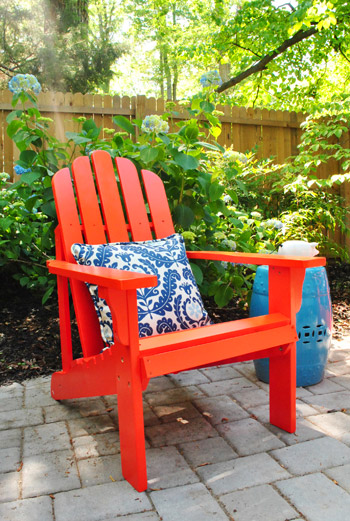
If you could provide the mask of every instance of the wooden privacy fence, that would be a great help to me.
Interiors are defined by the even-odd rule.
[[[220,118],[222,125],[222,132],[218,139],[219,144],[229,147],[233,146],[234,150],[245,152],[257,146],[257,153],[259,157],[265,157],[276,156],[278,162],[282,162],[288,157],[297,153],[297,147],[300,137],[300,123],[306,118],[303,114],[236,107],[216,107],[224,113]],[[143,119],[146,115],[157,114],[162,115],[166,110],[166,102],[160,99],[148,98],[144,96],[128,97],[55,93],[50,91],[38,95],[38,107],[43,116],[50,117],[53,121],[50,130],[55,137],[61,141],[66,141],[65,131],[78,131],[80,125],[72,119],[83,116],[87,118],[93,118],[98,126],[104,128],[116,128],[112,120],[113,115],[122,115],[131,119]],[[18,152],[12,141],[6,134],[6,117],[13,109],[11,105],[12,95],[9,91],[0,91],[0,170],[6,172],[12,176],[14,163],[18,156]],[[173,109],[181,114],[173,118],[174,122],[186,118],[186,113],[182,107],[178,105]]]
[[[217,141],[223,146],[230,147],[239,152],[246,152],[256,148],[258,158],[275,156],[277,162],[281,163],[292,155],[296,155],[298,151],[297,146],[300,140],[301,133],[300,124],[305,118],[305,114],[285,111],[273,111],[239,107],[220,106],[216,108],[224,113],[220,118],[222,125],[222,131]],[[83,116],[87,118],[93,118],[97,126],[108,129],[117,128],[111,119],[115,115],[122,115],[130,119],[142,119],[147,115],[156,114],[161,115],[167,111],[166,103],[163,99],[148,98],[144,96],[126,97],[100,95],[45,92],[38,95],[38,108],[43,115],[53,120],[49,130],[59,141],[66,141],[66,131],[79,131],[80,125],[73,119]],[[14,164],[20,154],[11,139],[6,134],[6,117],[13,109],[11,105],[12,95],[9,90],[0,91],[0,170],[8,173],[12,179],[16,177],[13,170]],[[321,179],[339,172],[339,164],[334,161],[320,167],[317,174]],[[175,123],[186,118],[186,112],[180,105],[176,105],[172,110],[179,112],[173,119]],[[350,187],[348,183],[339,189],[350,206]],[[340,244],[350,246],[350,241],[348,237],[340,237],[337,233],[337,239]],[[348,133],[346,147],[350,142],[350,138]]]

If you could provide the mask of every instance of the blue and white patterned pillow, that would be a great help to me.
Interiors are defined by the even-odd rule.
[[[137,299],[139,326],[139,336],[143,337],[208,325],[212,323],[205,309],[186,254],[183,237],[177,233],[166,238],[147,241],[103,244],[101,245],[73,244],[71,250],[78,264],[105,267],[158,275],[158,283],[157,287],[142,288],[137,290]],[[99,320],[102,338],[107,345],[113,344],[113,334],[111,313],[106,301],[98,297],[98,286],[88,284]]]

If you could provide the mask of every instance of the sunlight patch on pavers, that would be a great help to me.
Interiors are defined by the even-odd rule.
[[[275,460],[265,453],[261,453],[252,456],[248,456],[239,458],[225,462],[198,468],[197,472],[208,487],[217,495],[223,494],[248,487],[270,483],[290,476],[289,472],[280,466]]]

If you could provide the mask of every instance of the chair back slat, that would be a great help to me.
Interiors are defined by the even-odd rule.
[[[135,241],[139,241],[152,240],[152,235],[151,228],[145,206],[144,198],[136,168],[132,162],[125,158],[116,158],[116,163],[122,190],[123,197],[132,238]]]
[[[65,168],[55,174],[52,180],[52,185],[59,225],[59,231],[56,232],[60,242],[59,248],[60,250],[60,259],[75,263],[71,250],[72,244],[76,242],[80,243],[84,242],[70,173],[69,169]],[[85,284],[74,279],[71,283],[71,288],[82,348],[84,356],[91,356],[100,352],[103,346],[96,313],[91,299]],[[65,313],[64,304],[60,303],[60,315]]]
[[[142,176],[146,195],[151,215],[156,238],[163,238],[169,236],[175,232],[171,215],[166,194],[163,183],[159,176],[148,170],[142,170]]]
[[[97,150],[91,154],[95,177],[100,199],[103,216],[109,242],[129,242],[129,236],[123,210],[111,156],[107,151]]]
[[[83,232],[85,236],[85,242],[91,244],[97,244],[106,243],[106,237],[105,232],[96,192],[96,189],[91,169],[89,157],[83,156],[76,159],[72,165],[72,170],[78,203],[80,216],[83,227]]]
[[[70,172],[68,168],[64,168],[53,176],[52,183],[52,187],[56,205],[56,209],[58,220],[60,227],[60,235],[62,243],[63,259],[70,262],[75,262],[71,250],[71,245],[76,242],[84,242],[81,230],[81,227],[76,205],[75,196],[72,184]]]

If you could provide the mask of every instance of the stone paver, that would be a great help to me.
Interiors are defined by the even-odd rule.
[[[164,422],[171,422],[185,420],[191,420],[194,418],[199,418],[200,414],[197,409],[193,406],[191,402],[184,402],[177,404],[163,405],[155,406],[153,409],[156,416]]]
[[[102,415],[97,417],[85,418],[81,418],[70,420],[68,422],[68,428],[72,438],[80,436],[88,435],[93,434],[103,433],[116,431],[116,427],[109,415]]]
[[[84,487],[89,487],[105,483],[120,481],[123,479],[121,468],[121,460],[120,455],[110,455],[94,458],[90,458],[78,461],[78,465],[79,473],[83,488]]]
[[[119,516],[152,510],[152,506],[145,493],[139,493],[133,489],[130,484],[124,481],[122,482],[114,482],[98,485],[83,489],[70,491],[55,495],[54,505],[55,517],[56,521],[66,521],[72,519],[77,519],[76,515],[78,511],[81,520],[88,521],[103,521],[113,519]]]
[[[341,488],[335,484],[324,475],[317,473],[313,474],[294,478],[277,483],[278,488],[306,518],[309,521],[344,521],[349,518],[350,506],[350,496]]]
[[[187,423],[177,422],[166,423],[162,425],[149,427],[145,429],[146,435],[153,447],[158,447],[166,445],[172,445],[189,441],[194,441],[214,437],[218,435],[217,431],[203,418],[194,418]]]
[[[0,397],[0,411],[4,412],[7,411],[17,410],[21,408],[23,403],[23,400],[21,396],[7,397],[1,398],[1,395]]]
[[[93,457],[110,455],[119,453],[120,449],[119,436],[117,432],[106,432],[108,433],[83,436],[72,439],[75,455],[78,460]]]
[[[269,396],[267,392],[261,389],[257,388],[257,389],[238,391],[233,393],[234,398],[239,402],[242,407],[246,408],[250,408],[261,405],[268,404],[269,402]]]
[[[316,426],[322,431],[326,434],[341,441],[342,442],[350,446],[350,416],[341,412],[334,412],[336,413],[323,414],[308,417],[308,421]]]
[[[253,362],[248,362],[201,369],[152,379],[144,393],[144,411],[148,481],[148,490],[143,493],[136,492],[122,476],[116,395],[56,402],[50,396],[50,377],[42,377],[18,384],[0,387],[0,521],[66,521],[71,518],[80,521],[304,521],[348,521],[350,514],[350,338],[332,350],[324,380],[315,386],[297,389],[297,427],[295,433],[288,433],[269,424],[269,385],[257,380]]]
[[[254,419],[250,418],[221,425],[217,427],[220,434],[231,443],[240,456],[245,456],[275,449],[286,446],[277,436],[276,436]]]
[[[13,448],[1,449],[0,452],[0,473],[8,472],[16,470],[18,468],[20,460],[20,447],[11,447]]]
[[[79,488],[81,487],[72,451],[67,450],[31,456],[23,460],[23,467],[22,471],[23,483],[23,497],[27,498],[41,495],[54,494],[58,492]]]
[[[214,381],[227,380],[232,378],[241,377],[242,375],[233,367],[229,365],[224,365],[224,366],[201,369],[201,371],[209,380]]]
[[[250,415],[231,398],[225,395],[209,398],[210,397],[196,399],[194,402],[197,407],[213,426],[226,422],[238,420],[248,417]]]
[[[32,409],[22,409],[11,411],[4,412],[0,412],[0,431],[22,427],[37,425],[42,424],[44,421],[42,410],[41,408],[36,408]]]
[[[177,374],[171,375],[171,378],[177,386],[188,386],[208,383],[211,381],[203,373],[198,370],[194,370],[192,371],[185,371]]]
[[[221,381],[216,381],[205,384],[202,384],[198,386],[204,394],[210,396],[229,395],[233,395],[233,393],[244,390],[257,389],[256,385],[247,379],[242,377]]]
[[[205,483],[216,495],[220,495],[251,486],[270,483],[290,476],[290,474],[268,455],[264,453],[243,457],[225,462],[198,468],[197,472]]]
[[[305,401],[311,405],[315,409],[323,413],[336,410],[340,411],[343,409],[350,409],[350,390],[348,391],[344,391],[334,392],[326,394],[320,395],[316,395],[312,397],[305,398]]]
[[[19,496],[19,483],[20,473],[16,471],[14,472],[9,472],[4,474],[0,474],[0,503],[5,502],[15,501]]]
[[[335,483],[340,485],[345,490],[350,493],[350,464],[345,465],[325,470],[325,474],[331,478]]]
[[[249,408],[249,412],[261,422],[264,423],[269,423],[269,404],[265,405],[261,405],[254,407]],[[299,400],[297,400],[296,405],[296,414],[297,418],[303,418],[308,416],[317,414],[318,410]]]
[[[233,459],[233,458],[237,457],[237,453],[229,446],[223,438],[219,437],[215,437],[182,444],[179,445],[180,451],[185,457],[192,467],[204,466],[210,464],[222,462]]]
[[[253,487],[221,496],[220,499],[227,511],[231,514],[235,521],[285,521],[295,519],[297,512],[269,485],[260,485],[262,486]]]
[[[21,446],[21,442],[22,434],[20,429],[12,429],[4,431],[0,431],[0,449],[4,449],[14,447],[19,447]]]
[[[0,504],[0,517],[1,521],[30,521],[32,520],[53,521],[52,500],[47,495],[42,497],[34,498],[5,503]]]
[[[289,471],[294,474],[306,474],[312,472],[317,472],[330,467],[340,465],[346,464],[350,462],[350,448],[337,440],[331,438],[326,437],[308,441],[272,451],[271,454]]]
[[[24,451],[23,456],[25,457],[46,452],[53,452],[70,448],[70,439],[65,422],[58,422],[56,423],[46,424],[33,427],[24,428]]]
[[[307,419],[299,418],[297,420],[297,427],[295,433],[289,433],[278,428],[272,425],[265,425],[272,432],[281,440],[288,445],[292,445],[306,441],[312,440],[318,438],[326,436],[317,426],[308,421],[311,417],[305,418]]]
[[[148,487],[151,489],[161,489],[173,487],[177,487],[181,485],[185,485],[199,481],[198,477],[190,468],[181,454],[177,451],[175,447],[163,447],[165,448],[150,449],[146,451],[146,456],[148,463]]]
[[[325,378],[319,383],[308,388],[311,393],[316,395],[321,394],[326,394],[339,391],[343,391],[344,387],[339,383],[335,382],[328,378]]]
[[[177,487],[161,491],[152,492],[151,495],[152,500],[163,521],[228,521],[228,518],[219,505],[212,497],[203,484],[199,483],[181,487]]]
[[[185,401],[191,400],[198,397],[203,396],[203,394],[198,387],[194,386],[188,386],[186,387],[174,388],[159,392],[146,392],[145,397],[149,405],[154,406],[158,405],[171,404],[181,403]]]

